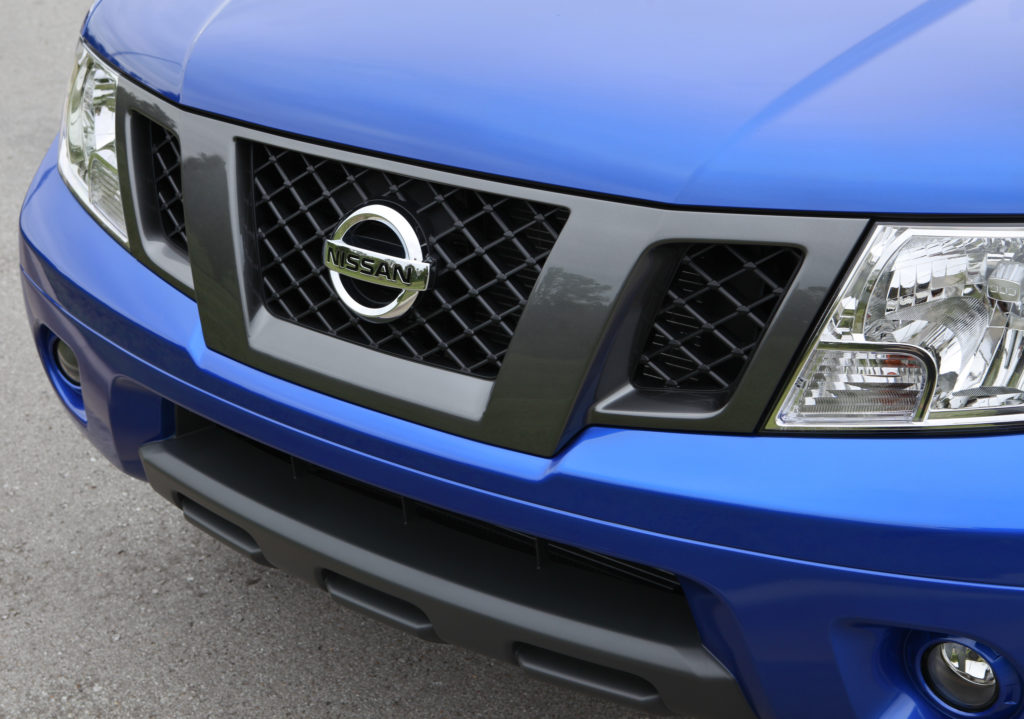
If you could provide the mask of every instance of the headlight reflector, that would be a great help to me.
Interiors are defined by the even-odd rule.
[[[116,120],[117,75],[82,45],[80,44],[65,111],[60,146],[59,168],[66,182],[83,203],[112,234],[123,243],[127,244],[126,227],[120,189],[117,154],[118,144]]]
[[[776,412],[772,428],[861,428],[873,426],[921,426],[954,425],[1024,419],[1024,227],[917,227],[885,225],[877,227],[828,314],[826,322]]]

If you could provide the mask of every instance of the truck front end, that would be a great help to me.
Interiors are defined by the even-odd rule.
[[[876,3],[854,8],[716,7],[591,8],[584,3],[498,8],[462,3],[337,8],[332,2],[186,1],[167,11],[129,0],[100,0],[85,21],[62,127],[27,194],[20,224],[22,284],[32,332],[49,379],[76,423],[114,465],[149,482],[193,523],[248,556],[319,586],[344,604],[429,640],[459,644],[646,711],[700,717],[1010,718],[1021,713],[1024,575],[1014,564],[1024,546],[1024,488],[1014,468],[1024,409],[1024,110],[1019,85],[1023,18],[1011,2]]]

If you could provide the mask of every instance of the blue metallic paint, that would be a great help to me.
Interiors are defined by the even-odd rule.
[[[1024,201],[1024,94],[1019,89],[1024,70],[1024,4],[1017,0],[871,0],[859,3],[755,2],[685,3],[672,0],[598,5],[582,0],[498,4],[445,0],[427,4],[383,2],[338,4],[327,0],[229,0],[218,6],[196,0],[173,4],[173,11],[135,0],[101,0],[85,28],[88,40],[128,74],[186,106],[314,138],[431,163],[594,192],[686,205],[881,213],[1023,213]]]
[[[134,2],[96,3],[87,16],[83,32],[93,46],[131,77],[151,87],[173,101],[179,101],[184,70],[195,39],[221,7],[207,0],[177,0],[173,3],[149,2]]]
[[[407,495],[489,521],[676,571],[683,577],[705,641],[733,671],[763,717],[934,717],[901,657],[912,630],[966,635],[997,649],[1018,672],[1024,649],[1021,574],[1005,560],[1018,555],[1024,522],[1011,509],[1021,503],[1024,486],[1005,474],[1006,459],[1022,446],[1019,436],[914,441],[728,437],[591,428],[551,461],[488,446],[373,412],[274,378],[208,350],[202,340],[196,304],[148,271],[92,221],[59,179],[52,147],[26,199],[21,222],[24,293],[34,331],[46,326],[70,343],[81,358],[88,435],[115,464],[138,474],[137,445],[169,432],[169,403],[178,404],[292,454]],[[972,582],[907,576],[920,566],[939,575]]]

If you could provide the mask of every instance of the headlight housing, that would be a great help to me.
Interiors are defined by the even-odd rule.
[[[117,75],[80,42],[64,115],[61,132],[59,168],[66,183],[103,226],[121,242],[127,244],[126,226],[120,188],[116,118]]]
[[[1024,227],[975,227],[878,225],[847,278],[816,339],[786,391],[768,426],[775,429],[863,429],[877,427],[922,427],[988,424],[1024,420]]]

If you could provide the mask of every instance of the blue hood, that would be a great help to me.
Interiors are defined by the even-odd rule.
[[[343,2],[336,0],[229,0],[225,2],[101,0],[86,23],[87,40],[126,73],[185,106],[279,130],[420,161],[574,189],[673,204],[855,213],[1024,214],[1024,0],[867,0],[859,2],[645,0],[640,2],[595,3],[590,0],[495,3],[466,0]]]

